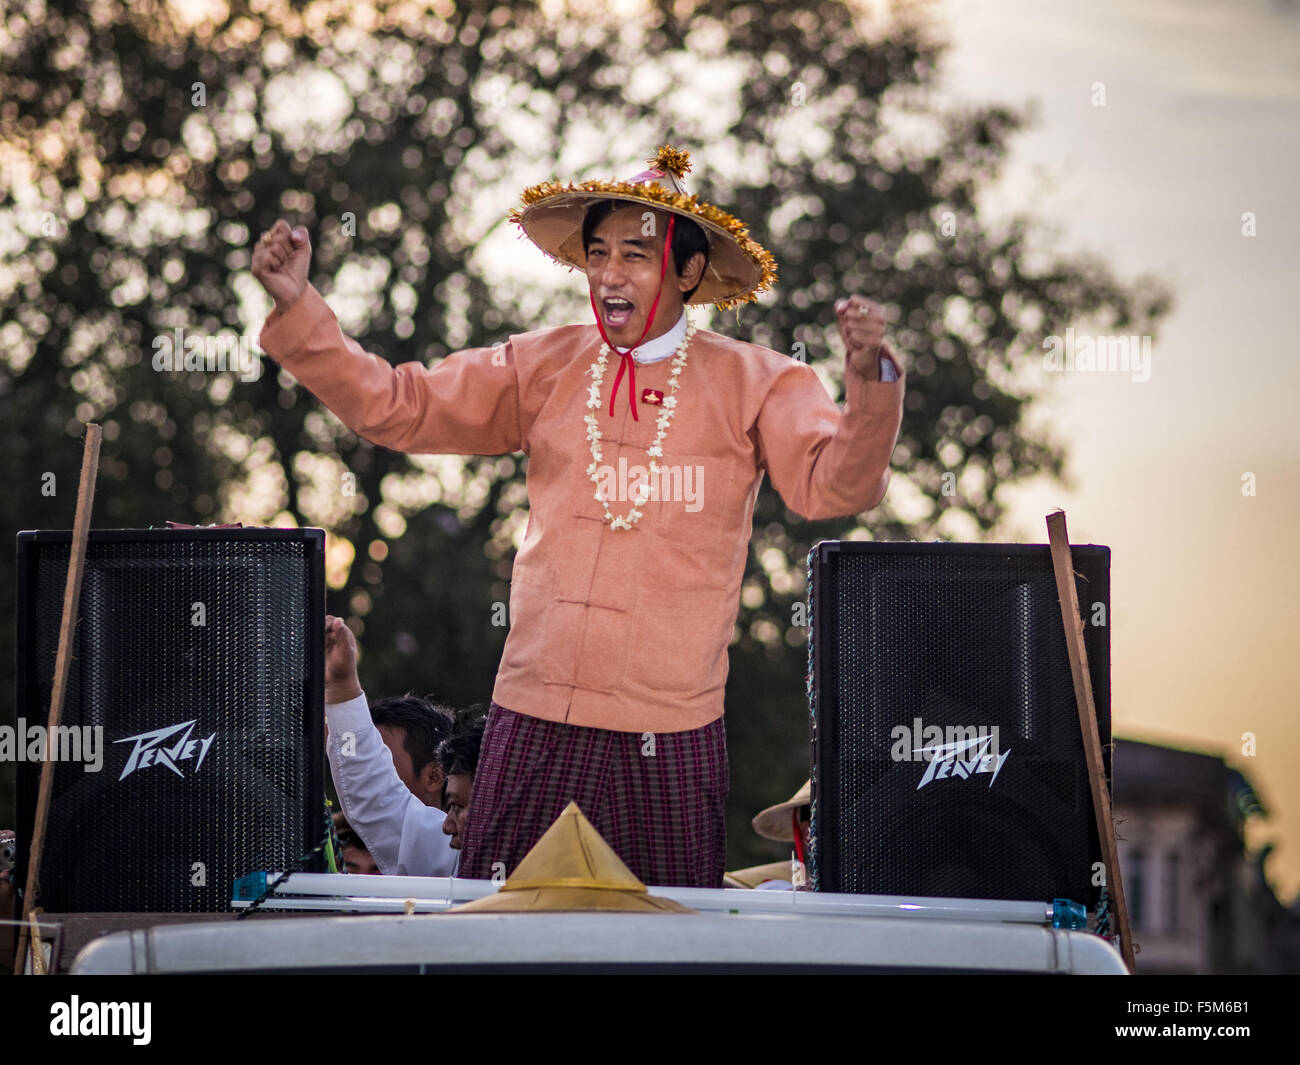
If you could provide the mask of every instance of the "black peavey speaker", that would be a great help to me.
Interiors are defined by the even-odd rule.
[[[234,878],[260,869],[323,868],[317,859],[298,865],[323,835],[323,701],[324,531],[317,529],[184,529],[92,531],[89,536],[69,680],[59,731],[54,784],[41,864],[39,904],[50,912],[214,912],[228,910]],[[31,729],[44,726],[49,710],[71,538],[67,531],[20,532],[17,555],[18,600],[17,730],[23,751],[17,774],[18,884],[24,886],[41,768]]]
[[[1094,909],[1099,896],[1101,854],[1049,546],[1002,544],[822,542],[810,552],[810,683],[813,801],[812,883],[820,891],[941,897],[1048,901],[1065,897]],[[1089,545],[1071,548],[1100,735],[1109,781],[1109,548]]]

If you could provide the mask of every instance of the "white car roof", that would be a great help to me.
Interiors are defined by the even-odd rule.
[[[71,970],[82,974],[237,972],[418,972],[534,970],[603,971],[722,971],[1064,973],[1126,973],[1121,957],[1105,941],[1085,932],[1001,922],[782,914],[550,912],[308,917],[258,914],[245,921],[225,920],[114,933],[86,945]]]

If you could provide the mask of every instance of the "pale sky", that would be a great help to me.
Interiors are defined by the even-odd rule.
[[[1267,871],[1284,901],[1300,889],[1300,722],[1297,697],[1300,584],[1292,538],[1300,527],[1300,421],[1294,413],[1300,376],[1294,318],[1300,293],[1300,214],[1294,205],[1300,149],[1300,4],[1278,0],[1146,0],[1134,5],[1112,0],[943,0],[938,9],[952,42],[942,84],[948,100],[1039,104],[1039,124],[1016,139],[1003,179],[984,204],[991,216],[1018,208],[1060,226],[1064,250],[1097,252],[1124,281],[1151,272],[1171,284],[1177,302],[1152,345],[1150,380],[1121,373],[1042,373],[1048,389],[1038,412],[1068,444],[1073,491],[1045,484],[1007,493],[1013,516],[993,539],[1046,541],[1044,514],[1055,505],[1066,508],[1072,541],[1112,547],[1112,708],[1116,734],[1219,754],[1250,777],[1273,817],[1251,840],[1277,843]],[[1256,236],[1243,236],[1244,213],[1253,212]],[[1244,733],[1255,735],[1255,755],[1242,754]],[[1246,474],[1254,474],[1255,496],[1242,494]],[[1094,106],[1098,82],[1104,86],[1105,106]]]

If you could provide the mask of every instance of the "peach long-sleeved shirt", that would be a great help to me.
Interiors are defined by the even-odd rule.
[[[587,468],[592,461],[585,426],[592,367],[602,344],[596,325],[571,325],[513,336],[503,346],[455,351],[432,367],[413,361],[394,366],[345,337],[324,299],[310,286],[286,313],[272,313],[260,335],[261,347],[354,431],[376,445],[413,453],[503,454],[521,451],[528,455],[529,521],[512,573],[508,635],[493,691],[495,702],[518,713],[585,726],[633,732],[674,732],[702,727],[722,715],[728,656],[759,484],[765,471],[790,509],[810,520],[857,514],[883,499],[901,416],[905,380],[872,383],[848,368],[842,414],[810,366],[768,349],[699,329],[691,340],[660,462],[668,472],[632,530],[610,530]],[[620,359],[609,356],[597,410],[610,486],[618,487],[621,462],[629,494],[609,504],[615,516],[632,509],[630,490],[643,478],[660,408],[641,399],[648,389],[670,395],[671,359],[636,366],[639,422],[629,412],[626,375],[611,419],[608,405]]]

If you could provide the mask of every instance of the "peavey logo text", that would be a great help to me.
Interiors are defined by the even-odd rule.
[[[966,779],[975,774],[992,774],[989,783],[990,789],[1011,751],[997,754],[996,735],[983,735],[934,746],[919,748],[914,752],[931,759],[921,780],[917,786],[917,791],[935,779],[954,778]]]
[[[185,775],[176,763],[190,759],[196,759],[191,775],[198,772],[215,737],[215,733],[204,739],[189,739],[197,719],[118,740],[114,743],[136,743],[118,780],[121,780],[138,769],[160,766],[164,766],[180,776]],[[163,742],[181,732],[181,736],[173,745],[162,747]]]

